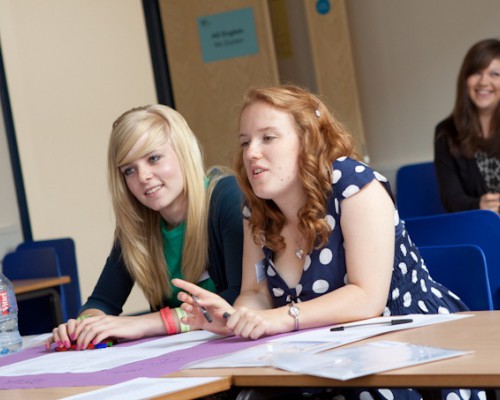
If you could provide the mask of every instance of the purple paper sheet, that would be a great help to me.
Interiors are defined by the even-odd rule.
[[[123,365],[118,367],[102,371],[87,373],[44,374],[19,376],[0,376],[0,389],[17,389],[84,386],[105,386],[119,383],[139,377],[159,377],[180,370],[187,364],[198,360],[230,353],[263,343],[269,340],[269,336],[255,341],[242,339],[238,337],[228,337],[211,341],[189,348],[168,353],[161,356]],[[43,344],[42,345],[0,358],[0,366],[7,365],[48,354]],[[117,346],[125,346],[139,343],[136,341],[127,343],[118,344]]]

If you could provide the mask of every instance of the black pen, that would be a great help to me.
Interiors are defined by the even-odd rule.
[[[206,320],[210,323],[212,322],[212,319],[208,313],[208,312],[204,306],[199,305],[197,296],[191,294],[191,296],[196,304],[197,304],[200,310],[204,316]]]
[[[342,331],[349,328],[363,327],[367,326],[376,325],[397,325],[401,324],[412,323],[414,319],[393,319],[388,321],[370,322],[362,323],[350,325],[346,325],[334,327],[331,328],[330,331]]]

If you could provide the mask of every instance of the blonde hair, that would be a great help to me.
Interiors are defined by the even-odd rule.
[[[320,248],[327,243],[331,230],[325,219],[326,215],[327,200],[332,191],[332,162],[343,155],[359,159],[352,138],[342,125],[333,116],[319,98],[298,86],[290,85],[250,89],[245,96],[241,113],[249,106],[257,102],[262,102],[290,114],[294,120],[300,143],[299,165],[300,177],[306,196],[305,206],[298,212],[300,230],[305,240],[304,250],[310,252],[315,248]],[[249,182],[243,162],[243,151],[241,147],[235,156],[234,167],[238,181],[251,212],[250,222],[255,243],[260,245],[265,237],[265,245],[273,251],[283,249],[285,245],[281,232],[286,221],[283,214],[273,201],[259,198],[255,195]]]
[[[164,298],[173,295],[165,259],[160,225],[161,217],[159,212],[152,210],[140,203],[128,189],[120,167],[132,161],[126,156],[141,137],[146,136],[145,144],[132,156],[139,159],[170,140],[173,149],[179,160],[184,183],[184,195],[188,202],[184,243],[182,254],[182,275],[188,281],[197,282],[207,266],[208,254],[208,233],[207,229],[208,211],[208,198],[204,180],[205,176],[202,151],[196,138],[183,117],[176,111],[164,105],[151,105],[132,109],[121,115],[113,124],[108,151],[108,179],[116,221],[115,240],[119,242],[125,264],[131,276],[139,286],[153,309],[163,306]]]

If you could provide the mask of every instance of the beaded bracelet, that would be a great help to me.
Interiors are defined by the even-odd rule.
[[[177,330],[171,311],[170,307],[165,307],[160,310],[160,314],[167,331],[167,335],[172,335],[178,333]]]
[[[177,308],[175,308],[179,321],[181,330],[181,333],[188,332],[191,330],[190,325],[186,324],[183,323],[181,319],[184,317],[188,316],[187,315],[184,310],[183,310],[179,307]]]
[[[92,317],[92,315],[88,314],[83,314],[79,316],[75,319],[78,321],[80,321],[87,318]]]

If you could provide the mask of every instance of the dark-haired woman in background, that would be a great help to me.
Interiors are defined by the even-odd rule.
[[[480,209],[490,210],[498,213],[500,206],[500,39],[487,39],[478,42],[471,47],[464,58],[457,80],[457,90],[455,104],[452,114],[437,125],[435,132],[434,159],[441,197],[445,209],[450,212]]]

